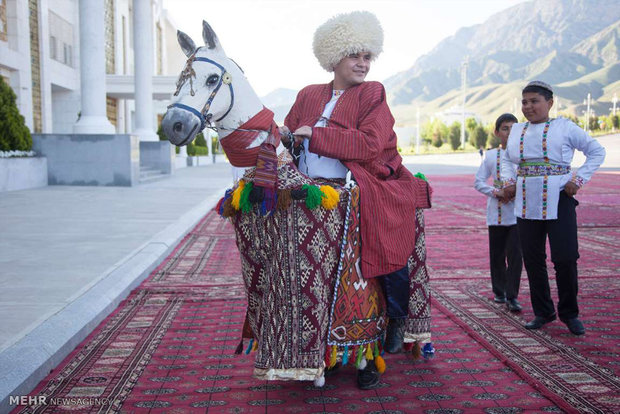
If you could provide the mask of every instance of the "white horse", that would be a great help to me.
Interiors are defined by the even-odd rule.
[[[171,143],[180,146],[190,143],[203,128],[212,124],[218,131],[220,141],[232,164],[240,167],[269,166],[271,161],[259,160],[272,149],[277,157],[277,210],[273,205],[265,207],[268,192],[243,191],[256,186],[263,172],[260,168],[250,169],[232,194],[228,193],[224,204],[235,229],[242,262],[243,276],[248,298],[248,311],[243,335],[258,343],[254,375],[262,379],[314,380],[316,385],[324,384],[323,372],[326,366],[333,364],[338,350],[346,354],[345,361],[351,351],[359,364],[363,356],[372,359],[386,324],[384,299],[378,280],[361,278],[354,262],[359,256],[359,233],[348,229],[347,223],[357,223],[359,191],[356,186],[344,187],[344,183],[320,182],[308,178],[297,170],[287,150],[280,141],[276,125],[245,77],[240,67],[226,55],[211,27],[203,20],[203,38],[205,46],[197,47],[190,37],[179,31],[177,40],[189,60],[178,79],[175,97],[162,121],[162,126]],[[317,194],[319,187],[326,192],[331,188],[340,198],[329,206],[324,191],[319,194],[320,206],[310,204],[311,194]],[[267,120],[261,124],[257,119]]]

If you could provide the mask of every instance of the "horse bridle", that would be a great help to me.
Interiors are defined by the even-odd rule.
[[[232,77],[228,71],[220,64],[212,60],[205,57],[196,57],[195,52],[188,60],[187,64],[191,67],[192,63],[196,61],[209,63],[214,65],[219,68],[221,72],[218,83],[207,100],[201,111],[198,110],[190,106],[180,103],[176,103],[170,104],[167,108],[176,107],[188,111],[197,116],[201,123],[200,131],[202,131],[210,121],[212,114],[208,113],[211,105],[222,84],[225,84],[229,86],[230,94],[231,97],[229,106],[226,112],[218,119],[214,122],[219,122],[227,116],[233,107],[234,103],[234,91],[232,83]],[[180,89],[185,82],[180,79],[177,86],[177,90],[174,95],[178,95]]]

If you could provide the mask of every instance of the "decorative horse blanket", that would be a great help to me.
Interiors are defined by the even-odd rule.
[[[274,210],[270,215],[261,210],[260,203],[253,204],[251,211],[239,211],[229,215],[234,226],[242,263],[242,271],[248,299],[248,307],[244,337],[253,338],[256,343],[255,378],[271,380],[313,380],[321,376],[326,365],[325,358],[329,345],[347,346],[372,343],[380,338],[386,325],[385,302],[378,279],[363,279],[359,272],[359,188],[346,189],[341,183],[313,180],[301,174],[292,163],[279,166],[277,180],[278,192],[299,190],[302,186],[329,184],[337,190],[341,199],[333,210],[321,207],[309,208],[305,199],[293,197],[288,208]],[[410,316],[405,337],[408,342],[430,340],[430,315],[422,222],[416,229],[416,249],[409,261],[411,290]],[[249,182],[254,178],[251,172],[243,178]],[[420,219],[423,213],[419,210],[417,215]]]

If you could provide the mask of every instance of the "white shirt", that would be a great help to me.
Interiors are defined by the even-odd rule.
[[[474,185],[475,189],[487,196],[486,223],[490,225],[510,226],[516,224],[516,218],[514,212],[514,200],[506,204],[500,202],[494,195],[494,190],[501,188],[501,159],[505,151],[502,149],[497,148],[488,150],[476,174]],[[509,163],[515,174],[516,174],[516,165]],[[487,184],[490,176],[493,180],[494,185]]]
[[[299,170],[305,174],[312,178],[322,177],[323,178],[345,178],[348,170],[339,160],[323,156],[318,155],[309,151],[309,140],[305,138],[303,142],[304,148],[299,159]],[[323,127],[327,126],[327,122],[336,105],[338,99],[344,91],[338,90],[334,90],[331,100],[327,103],[321,117],[313,127]]]
[[[575,148],[585,154],[587,160],[576,172],[572,171],[562,175],[534,176],[518,177],[511,165],[518,165],[524,162],[545,162],[545,156],[543,146],[543,133],[546,123],[529,124],[523,139],[523,150],[520,150],[521,136],[526,123],[517,123],[513,125],[509,136],[506,151],[503,156],[501,177],[504,182],[516,179],[515,216],[522,218],[544,220],[550,220],[557,219],[557,207],[560,193],[569,180],[573,180],[580,186],[588,182],[605,159],[605,149],[586,132],[571,121],[564,118],[551,119],[546,141],[546,155],[548,159],[547,164],[558,166],[571,166]]]

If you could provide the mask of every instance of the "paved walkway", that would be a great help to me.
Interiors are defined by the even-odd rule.
[[[229,163],[177,170],[173,176],[164,180],[129,188],[116,188],[51,186],[39,189],[0,193],[0,413],[7,405],[8,395],[25,395],[79,343],[136,286],[167,256],[175,245],[217,201],[233,181]],[[480,162],[479,154],[465,154],[406,157],[405,162],[414,173],[420,171],[426,174],[474,174]],[[599,138],[609,153],[603,169],[620,169],[620,134]]]

